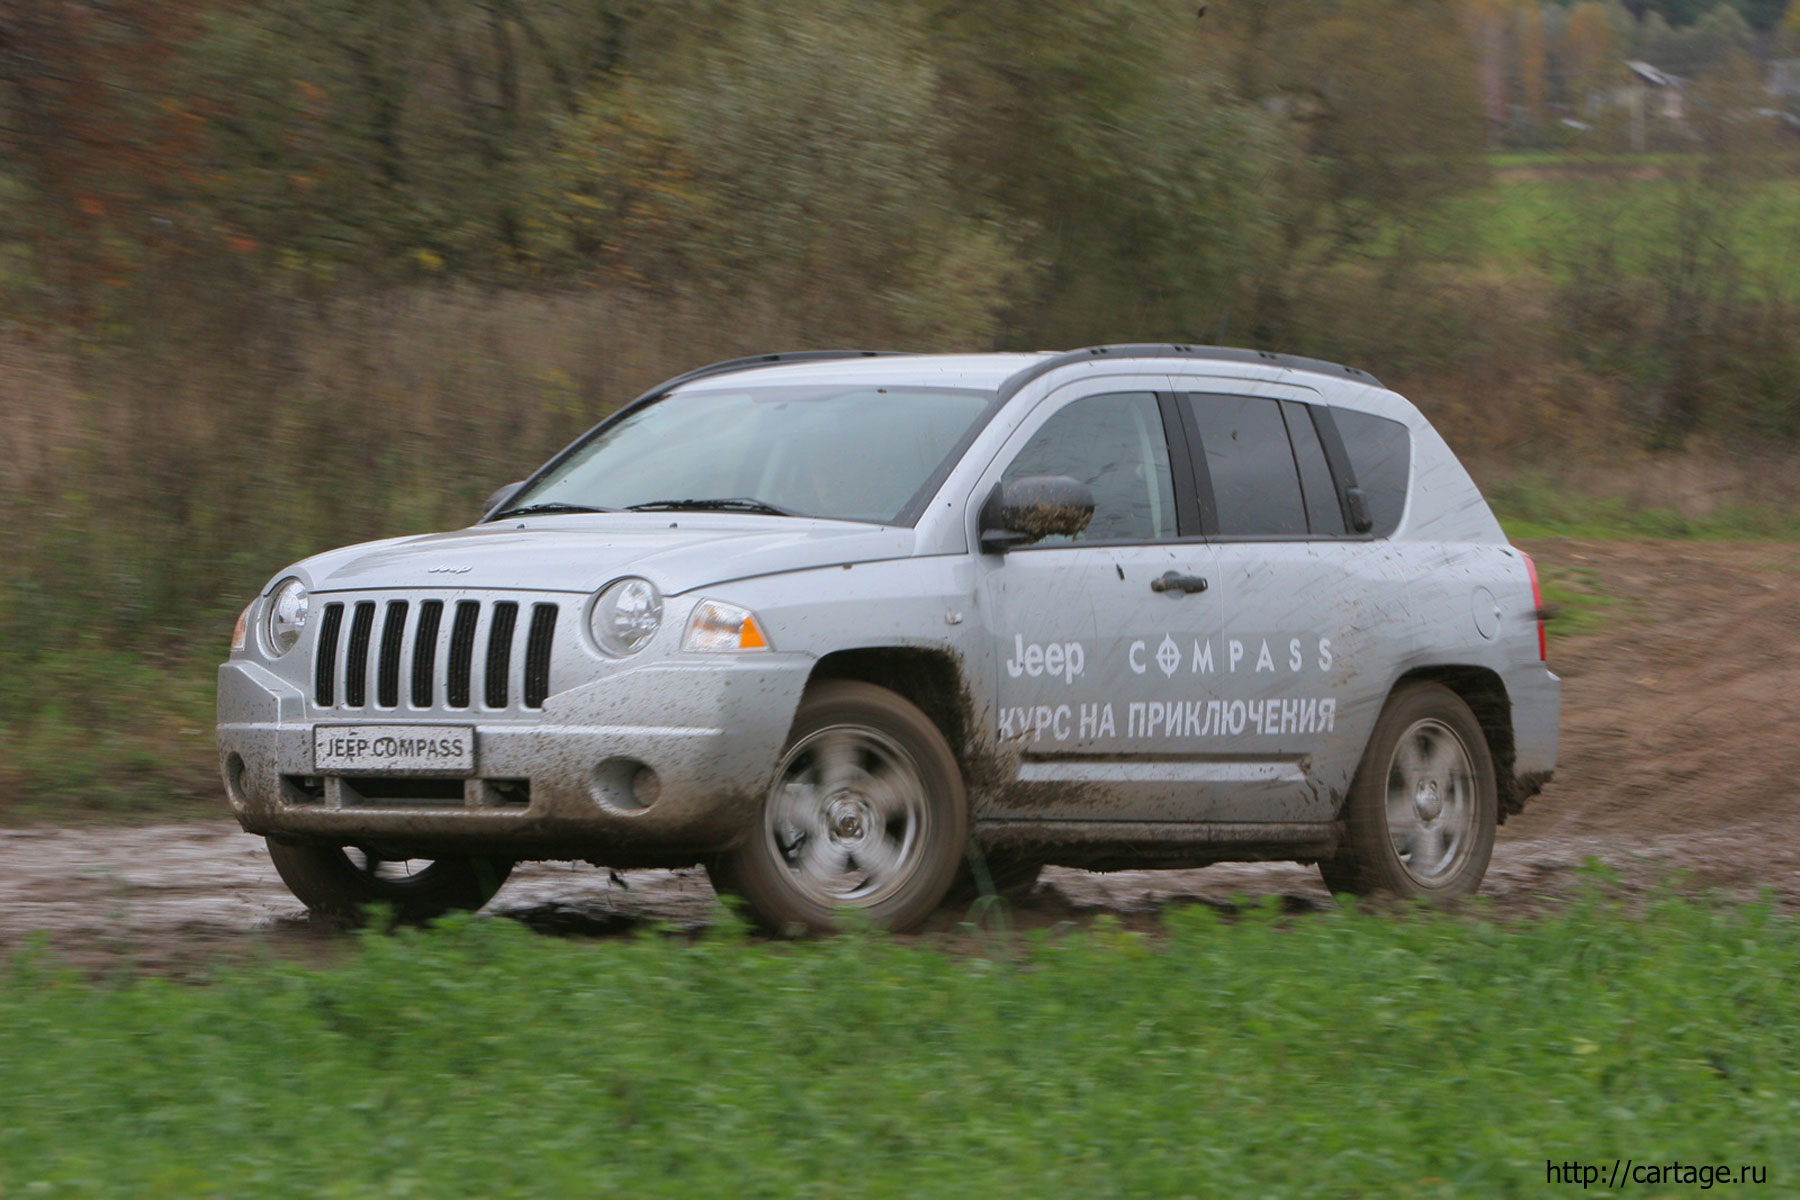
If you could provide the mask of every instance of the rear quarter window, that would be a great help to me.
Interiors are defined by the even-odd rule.
[[[1332,415],[1342,440],[1357,484],[1366,495],[1373,526],[1371,533],[1378,537],[1390,536],[1398,526],[1406,505],[1410,475],[1411,437],[1406,425],[1362,412],[1333,407]]]

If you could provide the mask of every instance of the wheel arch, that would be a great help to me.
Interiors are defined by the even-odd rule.
[[[1522,811],[1525,798],[1515,777],[1516,746],[1512,718],[1512,703],[1502,678],[1490,668],[1467,665],[1435,665],[1413,668],[1396,680],[1389,692],[1389,698],[1410,684],[1424,682],[1438,683],[1456,693],[1469,707],[1483,730],[1493,763],[1497,793],[1499,823],[1504,823],[1509,814]]]
[[[780,934],[800,928],[821,932],[841,928],[833,914],[842,904],[866,911],[877,922],[905,932],[933,913],[949,890],[963,862],[970,821],[964,764],[956,752],[970,728],[953,655],[927,647],[869,647],[831,652],[818,660],[810,673],[764,813],[775,814],[789,761],[812,736],[873,735],[914,772],[902,818],[904,835],[887,834],[892,850],[885,858],[892,875],[878,880],[875,867],[857,865],[866,830],[882,828],[897,819],[885,811],[873,825],[867,804],[847,817],[855,827],[841,829],[814,804],[811,816],[764,816],[764,828],[706,865],[717,889],[742,896],[761,925]],[[812,854],[796,854],[802,838],[777,831],[809,837],[852,840],[838,851],[842,866],[806,865]],[[847,800],[859,791],[853,782],[844,786]]]
[[[972,749],[971,739],[975,726],[971,697],[963,675],[961,658],[949,649],[914,646],[876,646],[834,651],[819,658],[808,678],[806,687],[830,680],[854,680],[884,687],[908,700],[941,730],[959,764],[967,771]]]

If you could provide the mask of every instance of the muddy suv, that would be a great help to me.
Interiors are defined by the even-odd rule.
[[[896,928],[919,923],[957,889],[1019,887],[1047,862],[1103,869],[1257,859],[1315,861],[1334,890],[1447,898],[1479,887],[1498,824],[1549,779],[1558,739],[1559,681],[1547,668],[1536,579],[1449,448],[1413,406],[1360,371],[1313,360],[1203,346],[1135,345],[1036,355],[781,354],[716,364],[671,380],[617,411],[458,531],[375,542],[320,554],[280,571],[244,612],[219,679],[218,745],[230,804],[302,902],[333,915],[383,901],[411,919],[486,902],[518,859],[567,859],[618,867],[703,865],[774,928],[828,927],[845,908]]]

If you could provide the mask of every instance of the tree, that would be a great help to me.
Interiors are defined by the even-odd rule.
[[[929,343],[990,333],[1013,272],[1000,227],[973,214],[958,193],[945,126],[937,119],[939,82],[917,14],[876,0],[794,0],[743,7],[708,24],[707,38],[661,70],[653,60],[595,90],[574,116],[557,122],[557,143],[545,173],[529,190],[543,202],[547,230],[572,264],[633,285],[680,279],[727,294],[762,295],[801,318],[821,342],[885,338]]]
[[[1688,25],[1697,19],[1715,0],[1625,0],[1634,16],[1641,20],[1652,15],[1659,17],[1671,27]]]
[[[1477,159],[1482,148],[1481,115],[1474,88],[1475,63],[1454,15],[1446,6],[1401,0],[1342,0],[1333,18],[1319,22],[1301,35],[1295,62],[1323,108],[1312,122],[1308,148],[1333,179],[1329,194],[1334,205],[1367,208],[1400,217],[1431,207],[1484,179]],[[1387,64],[1407,62],[1406,71],[1393,72]]]
[[[1548,92],[1548,52],[1546,31],[1542,12],[1536,0],[1521,0],[1515,13],[1518,26],[1519,92],[1526,125],[1534,132],[1542,125],[1545,117]]]
[[[1596,0],[1585,0],[1572,9],[1564,26],[1562,43],[1559,49],[1566,101],[1577,114],[1588,113],[1596,92],[1612,74],[1617,56],[1613,22],[1606,5]]]
[[[971,210],[1021,234],[1036,277],[1031,299],[1010,313],[1007,340],[1032,346],[1132,335],[1190,340],[1211,334],[1244,281],[1259,269],[1271,222],[1270,177],[1282,148],[1276,123],[1247,96],[1234,96],[1205,52],[1206,26],[1189,8],[1127,0],[916,0],[934,59],[941,64],[940,110],[950,120],[953,175]]]
[[[10,233],[33,247],[37,267],[54,304],[72,313],[92,310],[100,284],[115,282],[137,264],[140,245],[174,228],[174,199],[186,181],[193,132],[179,98],[169,91],[170,67],[196,26],[196,7],[184,0],[115,0],[101,5],[65,0],[15,0],[0,8],[0,153],[23,201],[23,212],[14,212]]]
[[[1208,30],[1209,58],[1260,108],[1277,116],[1292,150],[1278,159],[1257,201],[1273,225],[1273,238],[1237,311],[1236,323],[1254,345],[1293,347],[1305,333],[1306,314],[1317,310],[1321,284],[1362,263],[1379,263],[1379,287],[1399,286],[1416,234],[1442,211],[1447,200],[1482,182],[1486,132],[1476,56],[1461,6],[1415,0],[1253,0],[1212,6],[1222,19]]]
[[[585,3],[494,0],[266,0],[220,11],[189,64],[193,90],[209,105],[208,207],[216,220],[243,238],[278,250],[281,260],[319,271],[347,268],[391,276],[424,271],[520,272],[535,269],[535,217],[521,191],[554,145],[557,120],[580,110],[598,83],[630,70],[645,70],[711,25],[725,6],[717,0],[595,0]]]
[[[1503,129],[1509,118],[1509,61],[1510,55],[1509,32],[1513,15],[1508,0],[1468,0],[1467,19],[1470,39],[1474,47],[1483,108],[1491,130]]]
[[[1653,14],[1661,17],[1670,27],[1679,28],[1694,25],[1716,6],[1717,0],[1626,0],[1636,16],[1641,18]],[[1780,21],[1785,0],[1727,0],[1728,4],[1757,31],[1768,31]]]
[[[1755,42],[1751,25],[1740,10],[1728,3],[1720,2],[1710,9],[1693,25],[1692,36],[1696,43],[1696,57],[1710,66],[1717,66],[1736,54],[1747,52]]]
[[[1250,4],[1223,5],[1214,56],[1225,61],[1247,100],[1286,118],[1286,130],[1302,153],[1291,160],[1300,176],[1294,182],[1303,207],[1323,205],[1343,219],[1312,228],[1330,240],[1345,245],[1359,243],[1377,209],[1404,223],[1483,178],[1477,158],[1483,145],[1483,108],[1495,93],[1456,7],[1417,0],[1251,0]],[[1504,105],[1508,51],[1504,26],[1493,61],[1501,66],[1499,94]],[[1513,0],[1480,0],[1509,21]]]
[[[1738,9],[1722,0],[1707,7],[1690,26],[1674,28],[1658,13],[1650,13],[1640,25],[1634,49],[1638,55],[1675,74],[1691,78],[1719,70],[1739,54],[1748,51],[1754,39],[1753,31]]]
[[[1736,6],[1751,27],[1759,31],[1767,31],[1777,28],[1781,23],[1786,0],[1735,0]]]

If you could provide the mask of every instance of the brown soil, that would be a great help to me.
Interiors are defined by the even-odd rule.
[[[1632,893],[1667,887],[1747,898],[1768,891],[1784,906],[1800,907],[1800,738],[1792,728],[1800,709],[1800,546],[1556,541],[1529,545],[1540,563],[1589,569],[1616,602],[1602,631],[1552,642],[1552,664],[1565,680],[1562,761],[1555,783],[1503,828],[1482,895],[1502,914],[1530,912],[1579,890],[1585,860],[1605,862]],[[265,951],[327,957],[346,942],[310,921],[277,880],[259,841],[220,821],[156,826],[0,829],[0,954],[43,930],[57,953],[87,967],[121,964],[180,969]],[[1145,927],[1170,903],[1242,904],[1277,895],[1292,910],[1320,909],[1331,903],[1314,869],[1284,864],[1232,864],[1198,870],[1097,873],[1050,868],[1036,892],[1009,914],[1017,925],[1044,926],[1106,912]],[[556,864],[522,866],[490,908],[548,932],[604,936],[656,922],[696,930],[714,919],[714,899],[703,872],[612,872]]]

